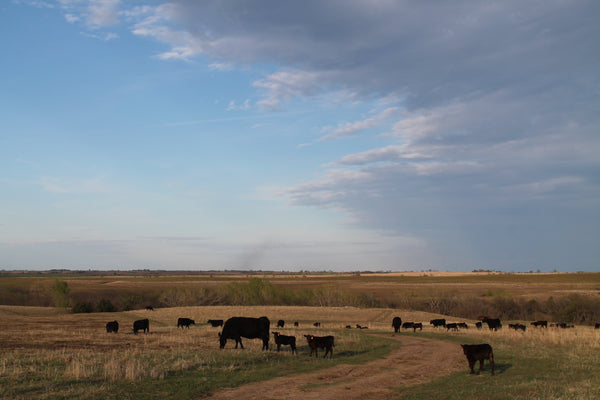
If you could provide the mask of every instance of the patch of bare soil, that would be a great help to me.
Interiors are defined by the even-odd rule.
[[[377,360],[357,365],[340,365],[315,372],[286,376],[229,389],[224,389],[208,397],[213,400],[242,399],[295,399],[312,400],[341,399],[345,400],[360,399],[380,400],[395,398],[402,387],[424,383],[461,370],[468,370],[466,361],[459,345],[443,341],[414,337],[393,336],[402,343],[402,347]]]

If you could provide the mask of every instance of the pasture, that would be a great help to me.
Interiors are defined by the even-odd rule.
[[[441,315],[385,308],[253,306],[180,307],[110,313],[73,314],[56,308],[0,306],[0,397],[4,399],[148,399],[159,398],[200,399],[214,393],[214,398],[230,398],[226,387],[239,387],[243,394],[258,393],[256,398],[269,398],[264,390],[284,390],[288,394],[301,393],[303,398],[327,398],[365,396],[369,398],[480,398],[520,398],[594,399],[600,392],[600,331],[586,326],[569,329],[529,329],[524,333],[504,328],[497,332],[471,329],[451,332],[429,326],[428,321]],[[231,340],[223,351],[218,349],[218,329],[206,324],[207,319],[224,319],[236,315],[268,317],[272,322],[272,332],[278,319],[284,319],[287,325],[277,331],[298,337],[298,355],[294,357],[285,345],[278,354],[271,339],[271,351],[262,352],[260,340],[244,340],[245,350],[235,350]],[[493,346],[496,362],[496,376],[491,377],[488,364],[480,376],[470,375],[459,344],[486,342]],[[318,335],[335,335],[334,359],[308,357],[309,350],[302,335],[307,333]],[[394,315],[400,315],[404,321],[425,321],[423,331],[402,330],[395,335],[390,323]],[[132,322],[142,318],[150,319],[150,334],[132,334]],[[188,329],[176,327],[178,317],[189,317],[197,322]],[[120,321],[119,333],[105,333],[105,323],[113,320]],[[358,324],[370,329],[345,329],[346,325]],[[441,361],[438,357],[442,349],[447,353]],[[318,320],[321,324],[320,329],[311,325]],[[372,382],[382,383],[375,392],[375,387]]]
[[[145,271],[138,273],[108,273],[100,275],[88,272],[34,273],[0,273],[0,399],[126,399],[329,398],[410,399],[433,398],[462,399],[480,398],[507,399],[600,399],[600,329],[593,329],[593,322],[600,322],[600,273],[549,274],[447,273],[343,274],[211,274],[169,275]],[[271,335],[270,351],[261,351],[262,341],[243,339],[245,350],[235,349],[231,339],[223,350],[219,350],[218,333],[222,330],[206,324],[209,319],[226,319],[233,316],[264,317],[271,320],[271,330],[297,337],[298,355],[292,355],[288,345],[278,353]],[[491,377],[488,363],[481,376],[470,375],[460,344],[485,343],[493,345],[497,374]],[[333,359],[312,358],[304,335],[335,336]],[[502,318],[503,328],[497,332],[475,329],[473,325],[481,314]],[[466,322],[470,328],[455,332],[429,326],[430,319],[446,318],[448,322]],[[396,314],[406,321],[423,322],[423,330],[403,329],[394,334],[391,322]],[[576,324],[574,329],[534,328],[528,323],[537,319]],[[97,308],[108,300],[118,311],[73,313],[77,306],[85,303]],[[53,307],[55,282],[63,282],[68,289],[61,300],[67,307]],[[133,321],[146,318],[150,319],[150,334],[132,334]],[[195,319],[196,323],[189,328],[176,328],[179,317]],[[118,320],[119,333],[106,333],[105,323]],[[526,332],[508,330],[508,323],[521,323],[527,326]],[[286,320],[285,328],[275,327],[278,319]]]

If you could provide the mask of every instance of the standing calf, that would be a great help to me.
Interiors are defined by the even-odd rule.
[[[325,353],[324,358],[326,357],[328,352],[330,354],[330,358],[332,358],[332,347],[334,347],[334,336],[327,336],[319,337],[312,335],[304,335],[306,338],[309,346],[311,350],[310,357],[315,351],[315,356],[318,357],[318,349],[321,348],[325,349]]]
[[[487,359],[489,360],[491,367],[491,374],[494,375],[494,368],[493,351],[491,346],[488,343],[484,344],[466,345],[461,344],[463,351],[467,358],[469,365],[471,374],[474,374],[474,365],[478,360],[480,364],[479,371],[477,372],[478,376],[483,368],[484,360]]]
[[[274,336],[275,342],[277,346],[277,350],[279,353],[281,345],[290,345],[292,354],[296,353],[297,355],[296,348],[296,337],[294,336],[290,336],[282,335],[278,332],[272,332]]]

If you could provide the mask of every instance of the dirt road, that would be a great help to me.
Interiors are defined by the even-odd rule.
[[[210,399],[217,400],[261,399],[283,399],[322,400],[337,399],[344,400],[361,399],[380,400],[394,398],[402,387],[423,383],[462,370],[467,370],[467,364],[459,345],[443,341],[413,337],[393,336],[402,343],[402,347],[377,360],[358,365],[340,365],[315,372],[280,377],[231,389],[225,389],[215,393]]]

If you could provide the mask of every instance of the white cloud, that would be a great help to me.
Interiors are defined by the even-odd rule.
[[[70,23],[74,23],[79,21],[81,20],[79,16],[72,14],[67,13],[67,14],[64,15],[65,19]]]
[[[411,147],[406,144],[401,145],[390,145],[382,148],[378,148],[358,153],[345,156],[335,163],[338,165],[362,165],[371,163],[392,162],[403,160],[420,159],[432,158],[432,155]]]
[[[362,131],[377,127],[384,123],[398,111],[398,107],[391,107],[386,109],[379,114],[362,120],[349,123],[340,124],[334,127],[328,126],[322,128],[322,132],[330,132],[318,139],[320,141],[324,141],[340,139],[351,136],[353,136]]]
[[[93,27],[102,27],[114,25],[118,23],[118,13],[121,0],[90,0],[87,10],[87,16],[86,20],[87,24]]]
[[[226,110],[228,111],[232,111],[247,110],[251,108],[250,101],[250,99],[246,99],[242,104],[238,104],[233,100],[231,100]]]
[[[313,72],[301,71],[280,71],[272,74],[263,80],[255,81],[252,85],[266,92],[266,97],[257,103],[267,109],[279,109],[284,101],[288,101],[296,97],[310,96],[318,92],[318,74]]]

